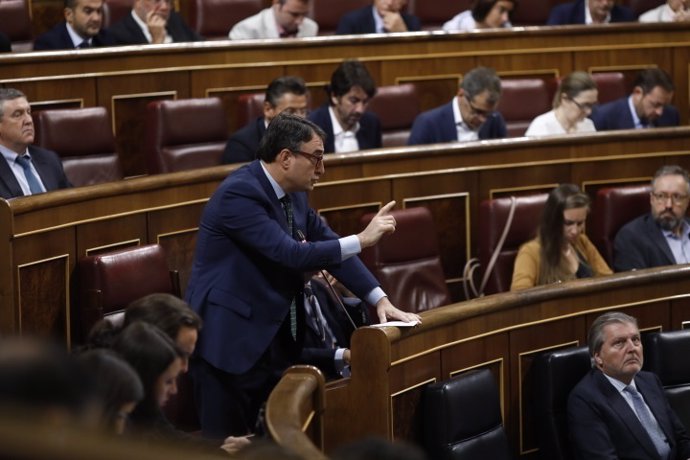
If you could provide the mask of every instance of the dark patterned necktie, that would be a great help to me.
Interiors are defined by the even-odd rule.
[[[292,205],[290,197],[286,194],[280,201],[282,207],[285,213],[287,221],[289,233],[291,237],[294,237],[293,212]],[[290,307],[290,328],[293,339],[296,339],[297,335],[297,316],[296,303],[295,298],[293,298]]]

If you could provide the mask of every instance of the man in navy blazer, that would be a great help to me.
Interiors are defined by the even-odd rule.
[[[171,0],[135,0],[131,13],[110,27],[109,31],[113,36],[116,43],[120,45],[156,44],[201,41],[201,37],[187,26],[181,16],[172,9]]]
[[[408,141],[408,145],[416,145],[460,141],[470,141],[480,139],[492,139],[506,137],[507,133],[505,122],[501,114],[495,110],[501,94],[501,81],[492,68],[478,67],[467,73],[459,87],[457,95],[449,103],[418,115],[414,121]]]
[[[39,50],[83,49],[93,47],[111,46],[116,43],[107,30],[102,29],[103,21],[103,10],[104,0],[66,0],[64,11],[65,20],[40,36],[35,40],[33,48]]]
[[[408,0],[374,0],[373,5],[364,7],[350,12],[344,15],[339,22],[335,33],[339,35],[352,34],[366,34],[396,32],[418,31],[421,30],[421,24],[419,19],[415,16],[402,12]]]
[[[630,96],[622,98],[594,108],[590,116],[595,125],[597,131],[624,129],[639,129],[651,127],[657,127],[678,126],[680,122],[679,114],[676,108],[670,105],[675,88],[670,76],[663,70],[658,68],[651,68],[641,71],[636,77],[633,91]]]
[[[554,6],[550,12],[547,25],[589,24],[596,24],[624,22],[632,22],[636,21],[636,17],[633,11],[627,7],[615,4],[615,0],[577,0],[577,1]]]
[[[224,180],[207,204],[200,223],[193,267],[186,295],[187,301],[204,320],[192,369],[202,429],[205,436],[217,438],[245,434],[253,429],[259,407],[287,367],[299,359],[304,333],[304,274],[325,268],[357,296],[376,306],[379,319],[418,320],[418,315],[402,312],[392,305],[374,278],[355,255],[363,248],[376,244],[383,234],[394,231],[396,221],[388,212],[395,203],[391,202],[382,208],[375,219],[361,234],[339,238],[308,205],[306,192],[311,191],[323,173],[323,140],[325,135],[316,125],[298,116],[282,113],[271,122],[261,143],[256,160],[236,170]]]
[[[690,262],[690,221],[686,215],[690,194],[690,179],[686,170],[676,165],[664,165],[656,172],[652,181],[652,191],[650,195],[651,212],[633,220],[621,228],[614,239],[614,270],[619,271],[648,268]]]
[[[364,65],[356,60],[344,60],[332,74],[330,84],[325,88],[330,101],[309,114],[309,119],[326,132],[324,144],[325,153],[341,153],[382,147],[382,139],[380,121],[376,115],[366,111],[368,103],[376,92],[376,86],[373,79]]]
[[[654,374],[642,371],[643,350],[636,319],[622,312],[608,312],[595,319],[589,331],[588,342],[593,368],[576,386],[569,395],[567,411],[574,458],[578,460],[615,459],[665,459],[677,460],[690,458],[690,440],[684,427],[668,403],[658,377]]]
[[[231,135],[226,145],[222,160],[226,164],[231,163],[248,162],[255,159],[259,144],[265,132],[266,128],[273,118],[284,111],[305,117],[308,111],[307,89],[303,79],[299,77],[286,76],[274,79],[268,86],[265,95],[263,106],[263,116],[259,117]]]
[[[65,175],[60,159],[54,152],[30,145],[34,139],[34,128],[29,104],[25,95],[21,92],[12,88],[0,88],[0,155],[0,197],[7,199],[40,193],[58,189],[72,187]],[[24,166],[19,163],[22,159],[28,162]],[[24,170],[29,167],[29,171]]]

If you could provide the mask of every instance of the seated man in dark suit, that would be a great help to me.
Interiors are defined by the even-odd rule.
[[[4,33],[0,32],[0,52],[10,52],[12,51],[11,47],[11,43],[9,39]]]
[[[615,4],[615,0],[577,0],[573,2],[557,5],[552,8],[546,25],[590,24],[598,24],[636,21],[636,17],[633,11],[627,7]]]
[[[330,103],[325,104],[311,113],[308,118],[325,131],[327,137],[324,143],[325,153],[341,153],[382,147],[382,139],[380,121],[376,115],[366,111],[368,103],[376,92],[376,86],[366,67],[361,62],[354,60],[347,60],[342,62],[332,75],[330,84],[326,89]]]
[[[171,4],[171,0],[135,0],[131,13],[115,24],[109,29],[113,36],[116,43],[120,45],[131,45],[151,43],[155,44],[200,41],[201,37],[187,26],[181,16],[174,11]]]
[[[641,371],[643,362],[643,350],[636,319],[621,312],[608,312],[596,318],[588,333],[588,345],[594,367],[576,386],[570,393],[568,401],[568,425],[575,459],[666,459],[677,460],[690,458],[690,440],[684,427],[668,403],[658,377],[652,373]]]
[[[65,0],[64,16],[65,20],[38,37],[34,43],[34,50],[45,50],[78,49],[115,45],[114,40],[106,30],[102,29],[104,0]]]
[[[505,122],[501,114],[495,110],[501,94],[501,81],[492,68],[479,67],[472,70],[465,75],[459,87],[458,92],[451,102],[418,115],[414,121],[408,141],[408,145],[415,145],[459,141],[470,141],[480,139],[492,139],[506,137],[507,133]]]
[[[690,179],[687,171],[679,166],[665,165],[657,171],[652,181],[652,191],[650,195],[651,212],[632,220],[620,229],[614,240],[614,270],[623,271],[686,263],[690,263],[690,220],[686,215],[690,193]]]
[[[671,100],[675,89],[670,77],[665,71],[657,68],[650,68],[642,71],[638,74],[634,83],[634,88],[631,95],[599,106],[595,106],[590,117],[594,123],[597,131],[624,129],[638,129],[650,127],[678,126],[680,122],[679,114],[676,108],[670,105]]]
[[[34,127],[29,104],[25,95],[16,89],[10,88],[0,88],[0,153],[2,157],[0,161],[0,197],[7,199],[15,197],[37,194],[58,189],[72,187],[65,175],[60,159],[54,152],[30,145],[34,140]]]
[[[264,115],[251,122],[231,135],[226,145],[222,160],[224,164],[231,163],[248,162],[255,159],[259,143],[265,132],[268,125],[275,116],[284,111],[305,117],[307,113],[307,88],[301,77],[286,76],[274,79],[267,87],[263,108]]]
[[[374,0],[373,6],[367,6],[356,10],[346,14],[341,18],[337,27],[336,34],[342,35],[349,34],[366,34],[396,32],[419,31],[421,28],[420,20],[416,17],[403,12],[408,0]]]

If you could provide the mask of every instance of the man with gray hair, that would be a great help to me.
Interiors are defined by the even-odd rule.
[[[593,367],[569,394],[567,410],[574,459],[690,459],[690,440],[684,427],[669,405],[658,377],[652,373],[641,371],[643,363],[643,349],[639,329],[635,318],[621,312],[608,312],[595,319],[588,333],[588,345]]]
[[[652,181],[652,191],[650,195],[651,212],[637,218],[623,226],[616,236],[614,242],[614,270],[623,271],[676,264],[690,263],[690,222],[686,216],[690,191],[690,180],[686,170],[676,165],[665,165],[656,172]]]
[[[0,154],[2,158],[0,162],[0,197],[7,199],[21,196],[37,194],[58,189],[72,187],[66,177],[60,160],[56,153],[31,145],[34,140],[34,126],[31,114],[31,108],[26,97],[22,92],[12,88],[0,88]]]
[[[459,87],[457,94],[451,102],[418,115],[413,124],[410,136],[408,140],[408,145],[428,144],[446,142],[502,138],[507,135],[505,122],[501,114],[495,110],[501,94],[501,81],[492,68],[479,67],[472,70],[465,75]]]

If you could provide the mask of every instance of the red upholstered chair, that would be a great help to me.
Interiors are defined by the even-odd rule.
[[[110,119],[105,108],[101,107],[79,109],[47,110],[39,112],[36,118],[36,145],[55,151],[61,158],[66,175],[73,186],[83,186],[113,181],[122,179],[123,175],[119,162]]]
[[[392,234],[384,236],[377,245],[365,249],[361,255],[363,261],[379,281],[393,304],[406,311],[419,312],[435,308],[450,303],[450,295],[447,287],[439,253],[438,239],[432,215],[428,209],[423,206],[391,211],[397,222],[396,231]],[[361,221],[362,225],[367,225],[375,214],[366,214]],[[372,314],[372,320],[377,317]]]
[[[511,282],[515,259],[520,246],[536,236],[542,210],[547,198],[548,194],[537,194],[516,197],[516,206],[513,220],[503,246],[500,251],[493,269],[484,290],[485,295],[509,291]],[[480,204],[479,215],[478,254],[481,270],[485,270],[504,230],[511,205],[511,197],[503,197],[485,201]]]
[[[265,98],[265,93],[253,93],[243,94],[238,97],[237,106],[237,116],[238,128],[241,128],[261,116],[263,116],[263,105]]]
[[[456,16],[460,12],[471,8],[472,0],[450,1],[411,0],[408,5],[408,11],[419,18],[424,30],[440,30],[445,22]]]
[[[208,39],[228,39],[228,34],[232,27],[238,22],[261,11],[264,7],[265,1],[261,0],[192,0],[190,7],[190,26],[199,34]]]
[[[28,0],[2,0],[0,3],[0,30],[10,39],[12,46],[12,51],[17,52],[24,52],[31,51],[33,47],[31,27],[31,18]]]
[[[636,185],[598,189],[592,208],[592,213],[588,227],[588,233],[591,240],[609,265],[613,267],[613,244],[615,236],[622,226],[637,217],[650,211],[650,200],[651,184]]]
[[[390,147],[406,145],[414,119],[420,112],[420,101],[414,84],[404,84],[379,87],[376,94],[370,102],[368,109],[379,117],[381,122],[383,147]]]
[[[371,5],[371,0],[350,0],[344,1],[322,0],[312,0],[310,8],[311,11],[309,16],[319,25],[319,35],[330,35],[334,34],[341,16],[349,12],[363,7],[367,5]]]
[[[104,5],[104,14],[103,27],[108,28],[113,24],[121,20],[125,15],[130,14],[134,1],[135,0],[105,0]]]
[[[228,136],[225,112],[220,98],[200,98],[192,99],[153,101],[146,106],[146,145],[148,172],[154,174],[202,168],[221,164],[221,158]]]
[[[598,101],[600,105],[618,99],[627,95],[628,91],[626,87],[626,83],[624,74],[620,72],[597,72],[590,74],[597,85],[598,91]]]
[[[518,79],[502,79],[501,83],[502,91],[498,109],[505,119],[509,138],[523,136],[532,120],[539,115],[549,111],[552,107],[551,95],[546,83],[543,79],[535,78],[522,78]]]

